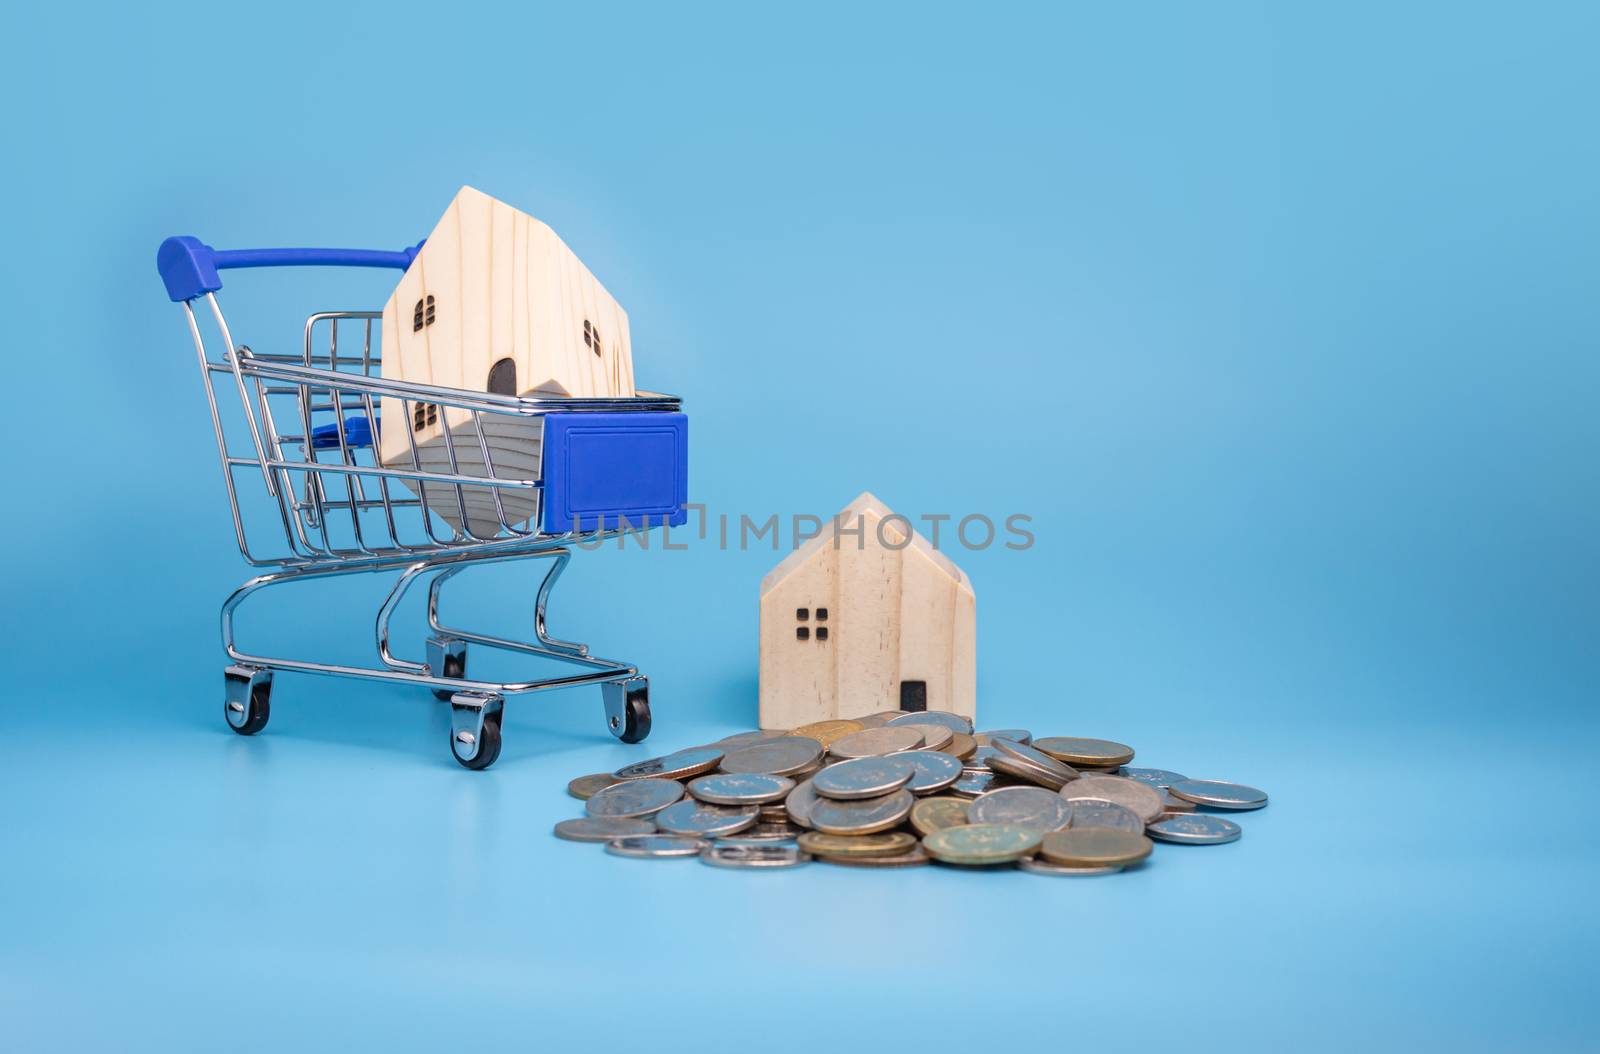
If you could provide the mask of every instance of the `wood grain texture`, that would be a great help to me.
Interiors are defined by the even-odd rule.
[[[760,723],[762,728],[791,728],[816,720],[856,717],[900,706],[901,683],[920,680],[926,687],[927,708],[976,717],[975,594],[965,574],[872,495],[865,492],[834,518],[848,531],[861,526],[861,536],[828,530],[791,553],[762,580],[760,604]],[[817,640],[818,628],[827,629],[827,640]],[[818,608],[827,610],[827,619],[818,619]],[[805,608],[807,619],[796,617]]]
[[[384,306],[381,325],[383,377],[488,392],[491,367],[508,358],[515,366],[514,394],[584,397],[630,397],[635,395],[627,314],[569,248],[543,223],[470,187],[462,187]],[[460,474],[488,476],[469,411],[439,407],[415,429],[415,403],[408,413],[399,399],[382,400],[379,454],[385,466],[450,471],[444,436],[448,428]],[[543,427],[539,419],[486,415],[481,420],[496,433],[489,443],[496,478],[536,478]],[[499,527],[490,488],[467,489],[469,520],[475,534],[491,534]],[[538,515],[538,491],[501,491],[511,525],[518,526]],[[453,526],[463,526],[453,486],[429,483],[426,488],[429,503]]]

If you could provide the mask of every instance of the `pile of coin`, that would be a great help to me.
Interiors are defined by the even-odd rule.
[[[886,868],[939,864],[1064,876],[1105,875],[1138,865],[1151,855],[1154,841],[1209,846],[1236,841],[1242,828],[1216,812],[1250,810],[1266,805],[1266,793],[1237,783],[1188,778],[1169,770],[1132,767],[1134,748],[1108,740],[1054,736],[1036,739],[1024,728],[974,732],[969,720],[953,713],[888,711],[852,720],[827,720],[788,731],[755,730],[571,781],[568,792],[586,803],[586,816],[556,824],[558,838],[602,843],[612,855],[649,858],[698,857],[707,865],[734,868],[786,868],[817,860],[844,866]]]

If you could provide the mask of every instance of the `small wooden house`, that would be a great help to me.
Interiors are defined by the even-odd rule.
[[[975,596],[968,576],[870,493],[863,493],[835,517],[834,523],[786,557],[761,582],[759,703],[762,728],[791,728],[823,719],[859,717],[885,710],[944,710],[975,719]]]
[[[463,186],[433,230],[384,307],[382,317],[382,374],[386,378],[509,395],[543,394],[576,397],[630,397],[635,395],[627,314],[574,253],[545,224],[473,188]],[[459,474],[488,475],[468,411],[413,402],[407,415],[398,400],[385,399],[381,412],[380,460],[391,467],[413,467],[413,447],[424,471],[452,472],[443,434],[449,429]],[[485,437],[498,478],[538,478],[543,424],[539,419],[484,414]],[[469,526],[477,534],[494,534],[499,522],[491,487],[465,488]],[[538,491],[500,490],[509,523],[515,526],[538,515]],[[425,487],[429,506],[455,526],[462,526],[454,487],[430,483]]]

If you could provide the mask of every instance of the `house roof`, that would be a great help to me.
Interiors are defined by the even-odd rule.
[[[761,583],[761,593],[765,595],[820,554],[834,548],[834,536],[829,524],[822,532],[791,552],[764,577]],[[892,511],[871,492],[864,491],[832,518],[834,523],[844,519],[846,528],[862,517],[868,524],[864,544],[878,544],[876,524],[893,515]],[[970,581],[964,572],[913,528],[907,549],[919,553],[955,581],[960,589],[969,594],[973,592]],[[887,530],[897,535],[902,534],[899,523],[891,523]]]

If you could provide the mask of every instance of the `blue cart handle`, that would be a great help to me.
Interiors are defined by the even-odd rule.
[[[374,250],[301,248],[215,250],[191,236],[176,236],[164,240],[158,251],[157,266],[172,302],[183,302],[221,289],[221,282],[217,272],[221,269],[290,266],[332,266],[407,269],[415,258],[423,243],[398,251]]]

